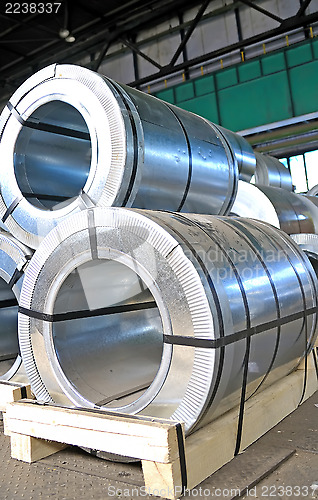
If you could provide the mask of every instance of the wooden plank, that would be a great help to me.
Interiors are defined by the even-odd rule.
[[[140,459],[151,460],[158,462],[169,463],[178,457],[178,451],[176,429],[173,422],[166,420],[147,417],[134,417],[115,414],[111,415],[103,412],[94,413],[89,411],[42,405],[21,401],[7,406],[7,412],[4,424],[6,434],[15,433],[85,447],[92,448],[107,452]]]
[[[7,381],[0,381],[0,411],[5,412],[7,404],[26,398],[32,399],[31,386],[26,384],[26,385],[18,383],[14,383]]]
[[[42,439],[77,445],[141,459],[143,468],[146,489],[153,494],[175,500],[180,497],[182,490],[181,472],[176,427],[175,423],[167,420],[138,416],[130,416],[100,412],[94,413],[84,410],[42,405],[22,401],[8,405],[5,422],[5,431],[11,435],[14,456],[20,460],[33,461],[53,452],[54,446]],[[238,408],[230,411],[188,437],[185,443],[185,455],[187,467],[187,486],[190,490],[233,458],[237,434]],[[303,392],[304,378],[304,363],[299,369],[253,397],[246,401],[241,449],[243,450],[298,407]],[[318,388],[317,376],[312,355],[308,360],[307,386],[303,401],[312,395]]]
[[[20,460],[30,463],[55,453],[67,447],[67,445],[55,442],[40,439],[29,436],[11,433],[11,457]]]
[[[234,409],[187,437],[185,445],[185,450],[188,480],[187,487],[192,489],[228,462],[233,459],[236,442],[237,430],[238,409]],[[298,407],[303,390],[304,374],[303,367],[253,397],[246,402],[245,409],[241,451],[246,448],[278,423]],[[169,468],[161,464],[147,464],[143,462],[145,484],[153,494],[166,490],[166,497],[174,500],[180,496],[181,481],[180,464],[176,460]],[[312,355],[308,360],[308,371],[307,388],[303,401],[309,398],[318,388],[317,374],[314,368]]]

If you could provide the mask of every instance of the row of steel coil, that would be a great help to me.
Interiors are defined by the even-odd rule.
[[[185,422],[186,433],[208,422],[295,369],[314,344],[317,333],[318,199],[313,193],[294,194],[290,172],[277,159],[254,152],[244,138],[205,119],[79,66],[52,65],[31,76],[13,95],[0,116],[0,215],[2,228],[0,238],[0,379],[23,383],[27,378],[37,399],[48,402],[169,418]]]

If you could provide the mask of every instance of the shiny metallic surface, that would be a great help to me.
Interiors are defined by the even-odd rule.
[[[256,161],[255,180],[255,184],[266,186],[270,186],[275,187],[282,188],[291,192],[293,188],[291,176],[289,170],[277,159],[271,156],[260,153],[255,153]]]
[[[312,196],[317,196],[318,194],[318,184],[316,185],[307,192],[307,195]]]
[[[290,236],[297,244],[307,255],[318,277],[318,234],[306,234],[294,234]]]
[[[255,154],[250,144],[241,136],[219,125],[216,125],[227,141],[236,158],[238,163],[239,173],[239,178],[244,181],[249,182],[255,173],[256,165],[256,159]]]
[[[279,220],[280,228],[288,234],[301,233],[318,233],[318,206],[308,197],[293,193],[284,189],[257,185],[258,189],[266,195],[274,207]]]
[[[280,224],[278,216],[274,206],[267,196],[256,186],[245,181],[239,180],[237,195],[231,211],[231,215],[256,219],[270,224],[280,229]]]
[[[244,360],[248,347],[247,397],[260,387],[264,387],[293,370],[316,339],[317,316],[315,312],[306,315],[304,311],[317,307],[317,277],[307,257],[286,234],[267,224],[252,220],[116,208],[95,208],[70,217],[50,232],[35,253],[26,273],[21,294],[19,320],[19,338],[22,354],[33,390],[38,399],[69,405],[104,408],[131,414],[139,413],[184,421],[187,432],[213,419],[238,403],[242,385]],[[208,340],[220,341],[223,337],[230,342],[220,347],[185,345],[187,341]],[[262,331],[250,337],[245,332],[260,326]],[[285,318],[282,324],[263,324]]]
[[[238,177],[238,162],[228,140],[215,125],[200,117],[166,103],[156,98],[110,80],[85,68],[69,65],[52,65],[36,73],[15,92],[0,117],[0,156],[5,168],[0,180],[0,214],[11,233],[28,246],[36,248],[48,232],[68,216],[93,206],[122,206],[227,215],[235,199]],[[243,152],[242,139],[238,138],[237,148],[241,148],[241,164],[250,153]]]
[[[23,269],[27,266],[28,258],[32,255],[32,251],[28,248],[21,244],[7,233],[0,231],[0,381],[26,382],[27,378],[23,367],[18,344],[18,305],[23,279]],[[11,289],[10,281],[17,271],[22,271],[18,275],[19,278]]]

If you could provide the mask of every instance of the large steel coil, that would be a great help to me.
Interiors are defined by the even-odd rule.
[[[276,187],[286,189],[284,190],[292,191],[293,188],[291,175],[289,171],[279,160],[274,157],[260,153],[255,153],[256,161],[255,180],[255,184],[266,186]]]
[[[239,181],[237,194],[235,202],[231,210],[231,214],[243,217],[247,217],[264,221],[282,229],[288,234],[299,233],[318,233],[318,203],[315,197],[296,194],[280,188],[269,187],[249,184],[243,181]]]
[[[307,195],[312,196],[317,196],[318,194],[318,184],[316,185],[310,189],[307,193]]]
[[[18,341],[18,305],[24,273],[24,271],[32,254],[30,249],[21,244],[7,233],[0,231],[0,381],[26,382],[27,378],[22,363]]]
[[[23,357],[33,390],[39,400],[84,407],[95,407],[132,414],[137,413],[176,419],[185,422],[186,432],[209,421],[236,404],[240,397],[244,374],[247,382],[247,396],[292,371],[315,341],[317,321],[317,278],[308,258],[286,234],[265,223],[244,219],[113,208],[105,209],[98,208],[84,211],[63,222],[48,235],[36,252],[27,270],[22,289],[19,313],[19,338]]]
[[[256,186],[242,180],[239,180],[236,198],[231,210],[231,215],[256,219],[270,224],[280,229],[280,222],[274,206],[267,196]]]
[[[306,234],[295,234],[290,236],[307,255],[318,277],[318,234]]]
[[[249,182],[255,173],[256,165],[256,159],[255,154],[250,144],[241,136],[219,125],[215,125],[220,131],[226,139],[229,145],[235,156],[238,163],[239,174],[239,178],[247,182]]]
[[[1,115],[0,128],[0,156],[4,167],[1,179],[0,216],[9,229],[19,240],[33,248],[37,247],[40,241],[58,222],[84,208],[95,206],[121,206],[216,214],[228,214],[234,201],[238,177],[238,169],[235,153],[231,151],[223,134],[210,122],[198,116],[168,104],[156,98],[115,82],[85,68],[69,65],[52,65],[33,75],[15,92]]]

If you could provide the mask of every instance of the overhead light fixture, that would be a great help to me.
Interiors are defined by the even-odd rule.
[[[69,37],[70,33],[68,29],[66,28],[62,28],[59,30],[59,34],[60,38],[65,39],[67,39]]]
[[[66,42],[71,43],[75,42],[75,37],[71,34],[69,34],[65,39]]]

